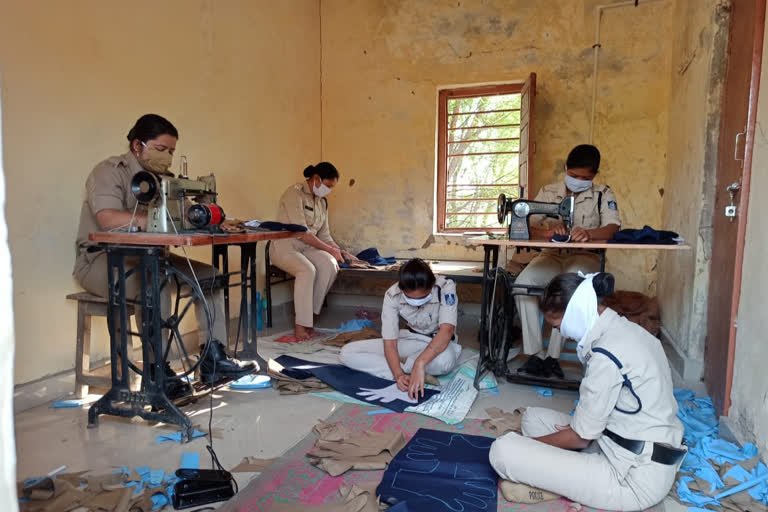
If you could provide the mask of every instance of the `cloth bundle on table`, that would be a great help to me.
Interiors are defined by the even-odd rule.
[[[379,405],[397,412],[404,412],[407,407],[424,403],[440,391],[429,389],[424,389],[424,397],[415,400],[410,398],[407,393],[399,390],[395,381],[384,379],[340,365],[316,363],[284,355],[275,359],[276,363],[283,367],[282,374],[295,379],[302,380],[313,376],[319,379],[336,390],[356,399],[368,401],[373,405]]]
[[[608,243],[643,244],[658,245],[674,245],[680,243],[680,238],[678,234],[672,231],[656,230],[647,225],[640,229],[623,229],[615,233],[612,239],[608,240]]]
[[[401,506],[400,510],[406,510],[414,512],[462,511],[466,512],[495,510],[497,505],[497,488],[498,477],[489,462],[489,453],[493,438],[424,429],[419,429],[407,444],[390,463],[377,490],[382,502]]]
[[[366,431],[351,433],[340,424],[332,424],[320,422],[312,429],[318,437],[317,442],[307,455],[309,462],[332,476],[338,476],[350,470],[377,470],[384,469],[393,458],[406,444],[406,440],[402,432],[394,431],[384,432]]]
[[[391,265],[396,263],[396,258],[392,257],[382,257],[376,248],[369,248],[364,250],[357,254],[358,259],[367,263],[374,266],[384,266]]]
[[[273,221],[267,221],[251,220],[243,223],[244,226],[252,230],[271,231],[307,232],[307,227],[302,225],[290,223],[285,223]]]

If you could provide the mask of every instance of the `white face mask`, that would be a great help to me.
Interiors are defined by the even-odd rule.
[[[432,295],[431,293],[426,296],[420,299],[416,299],[406,296],[408,295],[403,294],[405,301],[410,305],[416,307],[422,306],[431,300]]]
[[[315,185],[313,185],[313,191],[314,195],[321,198],[324,197],[330,193],[332,189],[326,185],[321,181],[319,186]]]
[[[580,193],[590,189],[593,184],[591,180],[583,180],[572,177],[566,174],[565,179],[565,184],[567,188],[571,191],[575,193]]]
[[[584,356],[583,352],[587,334],[594,326],[599,315],[597,305],[598,303],[592,280],[596,274],[591,274],[585,275],[579,271],[580,276],[585,278],[577,288],[567,306],[559,329],[563,337],[573,339],[577,341],[577,354],[581,362],[584,363]]]

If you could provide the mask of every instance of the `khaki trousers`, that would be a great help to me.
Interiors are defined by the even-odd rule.
[[[384,379],[395,380],[385,357],[383,339],[379,338],[348,343],[342,349],[340,355],[341,363],[350,368],[365,372]],[[430,337],[417,334],[405,329],[401,329],[398,338],[398,352],[401,358],[406,358],[405,363],[401,363],[401,367],[405,373],[411,374],[414,363],[431,341]],[[462,349],[455,339],[425,367],[425,373],[435,376],[448,374],[455,369]]]
[[[75,274],[75,278],[81,286],[91,293],[103,297],[108,297],[107,270],[108,266],[106,253],[102,252],[89,259],[89,263],[78,267]],[[203,290],[213,321],[212,332],[213,338],[227,345],[226,326],[223,291],[219,289],[210,294]],[[198,302],[194,307],[198,328],[200,332],[200,344],[202,345],[207,341],[208,337],[204,331],[208,325],[204,307]],[[213,278],[216,272],[215,268],[210,265],[191,259],[191,263],[198,280]],[[135,274],[126,279],[126,297],[130,300],[137,300],[141,292],[139,275]],[[165,286],[161,293],[161,315],[165,320],[171,313],[171,286]],[[169,260],[171,265],[189,277],[193,279],[188,262],[186,258],[171,254]],[[126,269],[137,266],[139,261],[131,258],[126,258]],[[136,319],[137,325],[141,326],[141,309],[136,308]],[[164,334],[164,340],[168,341],[168,335]]]
[[[496,440],[491,447],[490,463],[502,478],[558,494],[583,505],[600,509],[629,511],[646,509],[662,501],[673,485],[678,466],[669,466],[650,461],[650,454],[644,452],[639,456],[626,452],[638,461],[622,477],[596,443],[591,443],[588,449],[580,452],[562,449],[532,439],[557,432],[556,425],[570,425],[571,416],[553,410],[541,408],[528,408],[522,419],[522,435],[510,433]],[[652,443],[646,443],[646,451],[652,450]]]
[[[599,256],[592,253],[562,254],[546,252],[534,258],[519,275],[515,282],[519,284],[546,286],[553,278],[562,273],[577,272],[591,273],[599,271]],[[543,346],[538,297],[533,296],[517,295],[515,300],[521,323],[523,339],[523,350],[525,354],[541,354]],[[563,342],[559,330],[552,328],[547,355],[555,359],[560,357]]]
[[[313,314],[319,314],[325,299],[337,276],[339,269],[338,264],[334,257],[328,253],[310,246],[296,239],[284,239],[273,241],[270,247],[270,255],[271,263],[295,277],[294,292],[295,324],[306,327],[313,327],[314,321]]]

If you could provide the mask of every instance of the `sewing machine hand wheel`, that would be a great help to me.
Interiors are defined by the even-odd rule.
[[[501,193],[499,196],[497,202],[497,215],[499,223],[502,224],[504,223],[508,212],[508,205],[507,200],[505,194]]]

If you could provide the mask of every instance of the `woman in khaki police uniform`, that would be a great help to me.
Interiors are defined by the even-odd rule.
[[[421,259],[411,259],[401,267],[398,282],[390,287],[385,294],[382,311],[382,338],[352,342],[343,347],[340,356],[341,362],[346,366],[397,382],[397,387],[402,391],[408,391],[411,397],[423,396],[425,377],[450,373],[456,367],[461,351],[455,332],[457,321],[457,300],[455,282],[440,276],[435,276],[428,265]],[[407,329],[399,329],[399,319],[402,315],[408,325]]]
[[[495,441],[490,452],[490,462],[501,478],[564,496],[580,504],[608,510],[642,510],[657,504],[668,494],[686,452],[682,447],[683,425],[676,416],[678,408],[674,395],[670,368],[661,343],[644,329],[599,303],[599,299],[613,292],[613,275],[603,273],[586,275],[564,274],[556,277],[547,287],[541,300],[541,308],[548,322],[560,328],[563,335],[578,340],[577,354],[586,367],[574,416],[543,408],[528,408],[522,418],[522,436],[512,432]]]
[[[309,339],[313,334],[314,314],[319,314],[327,294],[334,282],[339,270],[338,263],[354,259],[353,255],[343,250],[336,244],[331,236],[328,220],[328,203],[326,197],[338,182],[339,174],[336,168],[328,162],[321,162],[316,165],[307,167],[303,173],[305,181],[291,186],[285,191],[280,200],[277,218],[279,222],[295,224],[307,227],[307,231],[299,238],[273,241],[270,248],[270,258],[272,263],[295,277],[294,293],[295,319],[295,335],[300,340]]]
[[[145,230],[147,223],[147,206],[139,204],[131,191],[131,181],[135,174],[145,170],[160,175],[174,176],[169,171],[178,138],[178,131],[172,123],[159,115],[147,114],[138,119],[128,134],[129,151],[119,156],[111,157],[96,165],[86,181],[86,197],[82,205],[76,245],[75,279],[89,292],[102,297],[108,297],[107,268],[107,255],[101,248],[88,240],[89,233],[100,231],[126,231],[130,229]],[[201,376],[206,382],[217,380],[221,377],[238,377],[255,369],[253,363],[243,364],[228,358],[220,341],[226,341],[226,333],[222,291],[218,290],[207,297],[213,311],[214,323],[211,329],[213,339],[201,364]],[[185,258],[170,254],[169,259],[171,264],[191,277],[189,269],[190,262],[198,279],[211,278],[216,271],[212,266],[196,261],[187,262]],[[136,300],[141,292],[138,276],[134,274],[126,279],[126,297]],[[189,386],[176,379],[169,379],[167,393],[171,398],[189,391]],[[164,319],[169,315],[171,306],[170,287],[166,286],[161,294],[161,310]],[[209,325],[203,307],[195,307],[199,329],[204,329]],[[166,373],[170,378],[176,375],[166,361]],[[202,345],[208,340],[208,335],[199,337]]]
[[[597,185],[592,183],[599,170],[600,154],[596,147],[589,145],[579,145],[572,149],[566,161],[564,182],[553,183],[542,188],[534,200],[552,203],[558,203],[568,196],[575,197],[573,228],[569,239],[574,242],[610,239],[619,229],[621,224],[616,199],[612,190],[606,185]],[[559,330],[552,328],[548,350],[543,350],[542,333],[537,297],[518,295],[515,300],[521,323],[523,340],[523,352],[531,356],[524,366],[518,370],[532,375],[549,377],[553,374],[561,379],[565,376],[558,362],[561,353],[562,339]],[[577,271],[594,272],[599,271],[599,256],[592,252],[581,250],[551,250],[543,251],[529,263],[517,278],[516,283],[529,285],[544,286],[558,274]],[[569,235],[561,221],[540,216],[531,216],[531,238],[549,240],[555,235]]]

